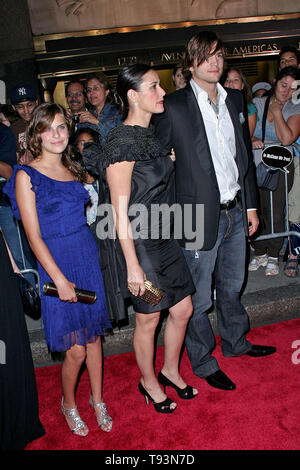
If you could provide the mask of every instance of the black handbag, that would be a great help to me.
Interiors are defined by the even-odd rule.
[[[262,162],[257,166],[256,171],[257,184],[260,189],[262,189],[271,191],[275,191],[278,187],[280,174],[278,169],[274,169],[267,166]]]
[[[272,168],[264,164],[263,160],[256,168],[256,174],[257,184],[259,188],[264,190],[275,191],[278,187],[280,175],[280,169]],[[264,141],[265,136],[265,132],[266,120],[270,99],[272,97],[268,96],[266,100],[262,122],[262,141]]]
[[[37,291],[23,275],[16,273],[17,278],[18,280],[19,290],[21,298],[24,313],[33,318],[34,319],[38,319],[41,315],[41,301],[39,293]]]

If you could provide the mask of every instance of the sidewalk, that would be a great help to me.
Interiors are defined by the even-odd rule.
[[[264,268],[260,268],[257,272],[248,273],[248,276],[242,297],[242,301],[248,313],[251,327],[256,327],[291,319],[300,317],[300,277],[296,278],[288,278],[283,273],[284,262],[280,261],[280,275],[272,277],[264,276]],[[134,315],[131,305],[128,309],[128,323],[122,327],[114,329],[114,334],[109,335],[105,335],[103,342],[103,351],[105,356],[132,351],[132,338],[134,326]],[[37,330],[29,333],[30,340],[34,363],[35,367],[58,364],[60,360],[54,361],[48,351],[42,330]],[[215,333],[218,334],[216,318],[216,314],[213,309],[209,315]],[[163,344],[162,334],[164,326],[164,321],[162,325],[158,338],[158,345]]]

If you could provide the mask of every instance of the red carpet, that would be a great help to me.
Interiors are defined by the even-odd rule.
[[[254,329],[246,336],[250,341],[257,344],[276,345],[277,351],[274,355],[264,358],[251,358],[247,356],[236,358],[225,358],[221,355],[219,341],[214,354],[222,368],[237,385],[236,391],[227,392],[214,389],[193,374],[185,352],[181,364],[181,372],[187,382],[197,387],[199,392],[198,397],[190,401],[180,400],[172,389],[168,388],[170,397],[177,400],[178,408],[171,416],[156,413],[151,403],[147,407],[144,399],[137,389],[139,374],[133,353],[129,353],[106,357],[104,364],[104,397],[110,413],[114,420],[113,430],[108,434],[98,430],[92,410],[88,405],[89,392],[87,372],[83,373],[77,392],[77,404],[82,417],[89,426],[90,432],[86,438],[71,435],[60,411],[61,388],[60,383],[60,366],[41,368],[36,370],[40,407],[40,417],[47,434],[26,447],[31,450],[213,450],[295,450],[300,448],[300,435],[299,431],[300,415],[299,399],[300,373],[300,318]],[[157,350],[156,368],[158,372],[162,364],[163,347]]]

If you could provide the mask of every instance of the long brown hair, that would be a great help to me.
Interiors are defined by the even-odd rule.
[[[242,71],[242,70],[237,67],[228,67],[224,72],[220,80],[220,82],[224,87],[224,84],[227,79],[228,74],[232,71],[236,71],[240,76],[241,79],[244,86],[242,90],[245,96],[247,104],[248,102],[249,104],[252,100],[252,95],[250,87],[245,76]]]
[[[56,115],[61,114],[65,119],[69,135],[72,131],[72,121],[68,116],[65,110],[61,105],[54,103],[44,103],[35,108],[26,131],[27,146],[31,153],[33,158],[37,158],[42,152],[42,140],[41,136],[51,125]],[[62,154],[62,163],[72,174],[75,178],[81,182],[85,181],[85,173],[81,165],[74,160],[74,153],[71,146],[68,144]]]

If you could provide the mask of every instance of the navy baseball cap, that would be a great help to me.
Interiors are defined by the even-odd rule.
[[[37,95],[35,89],[30,85],[25,84],[21,84],[11,89],[10,94],[10,100],[12,105],[14,105],[24,101],[36,100],[37,99]]]

